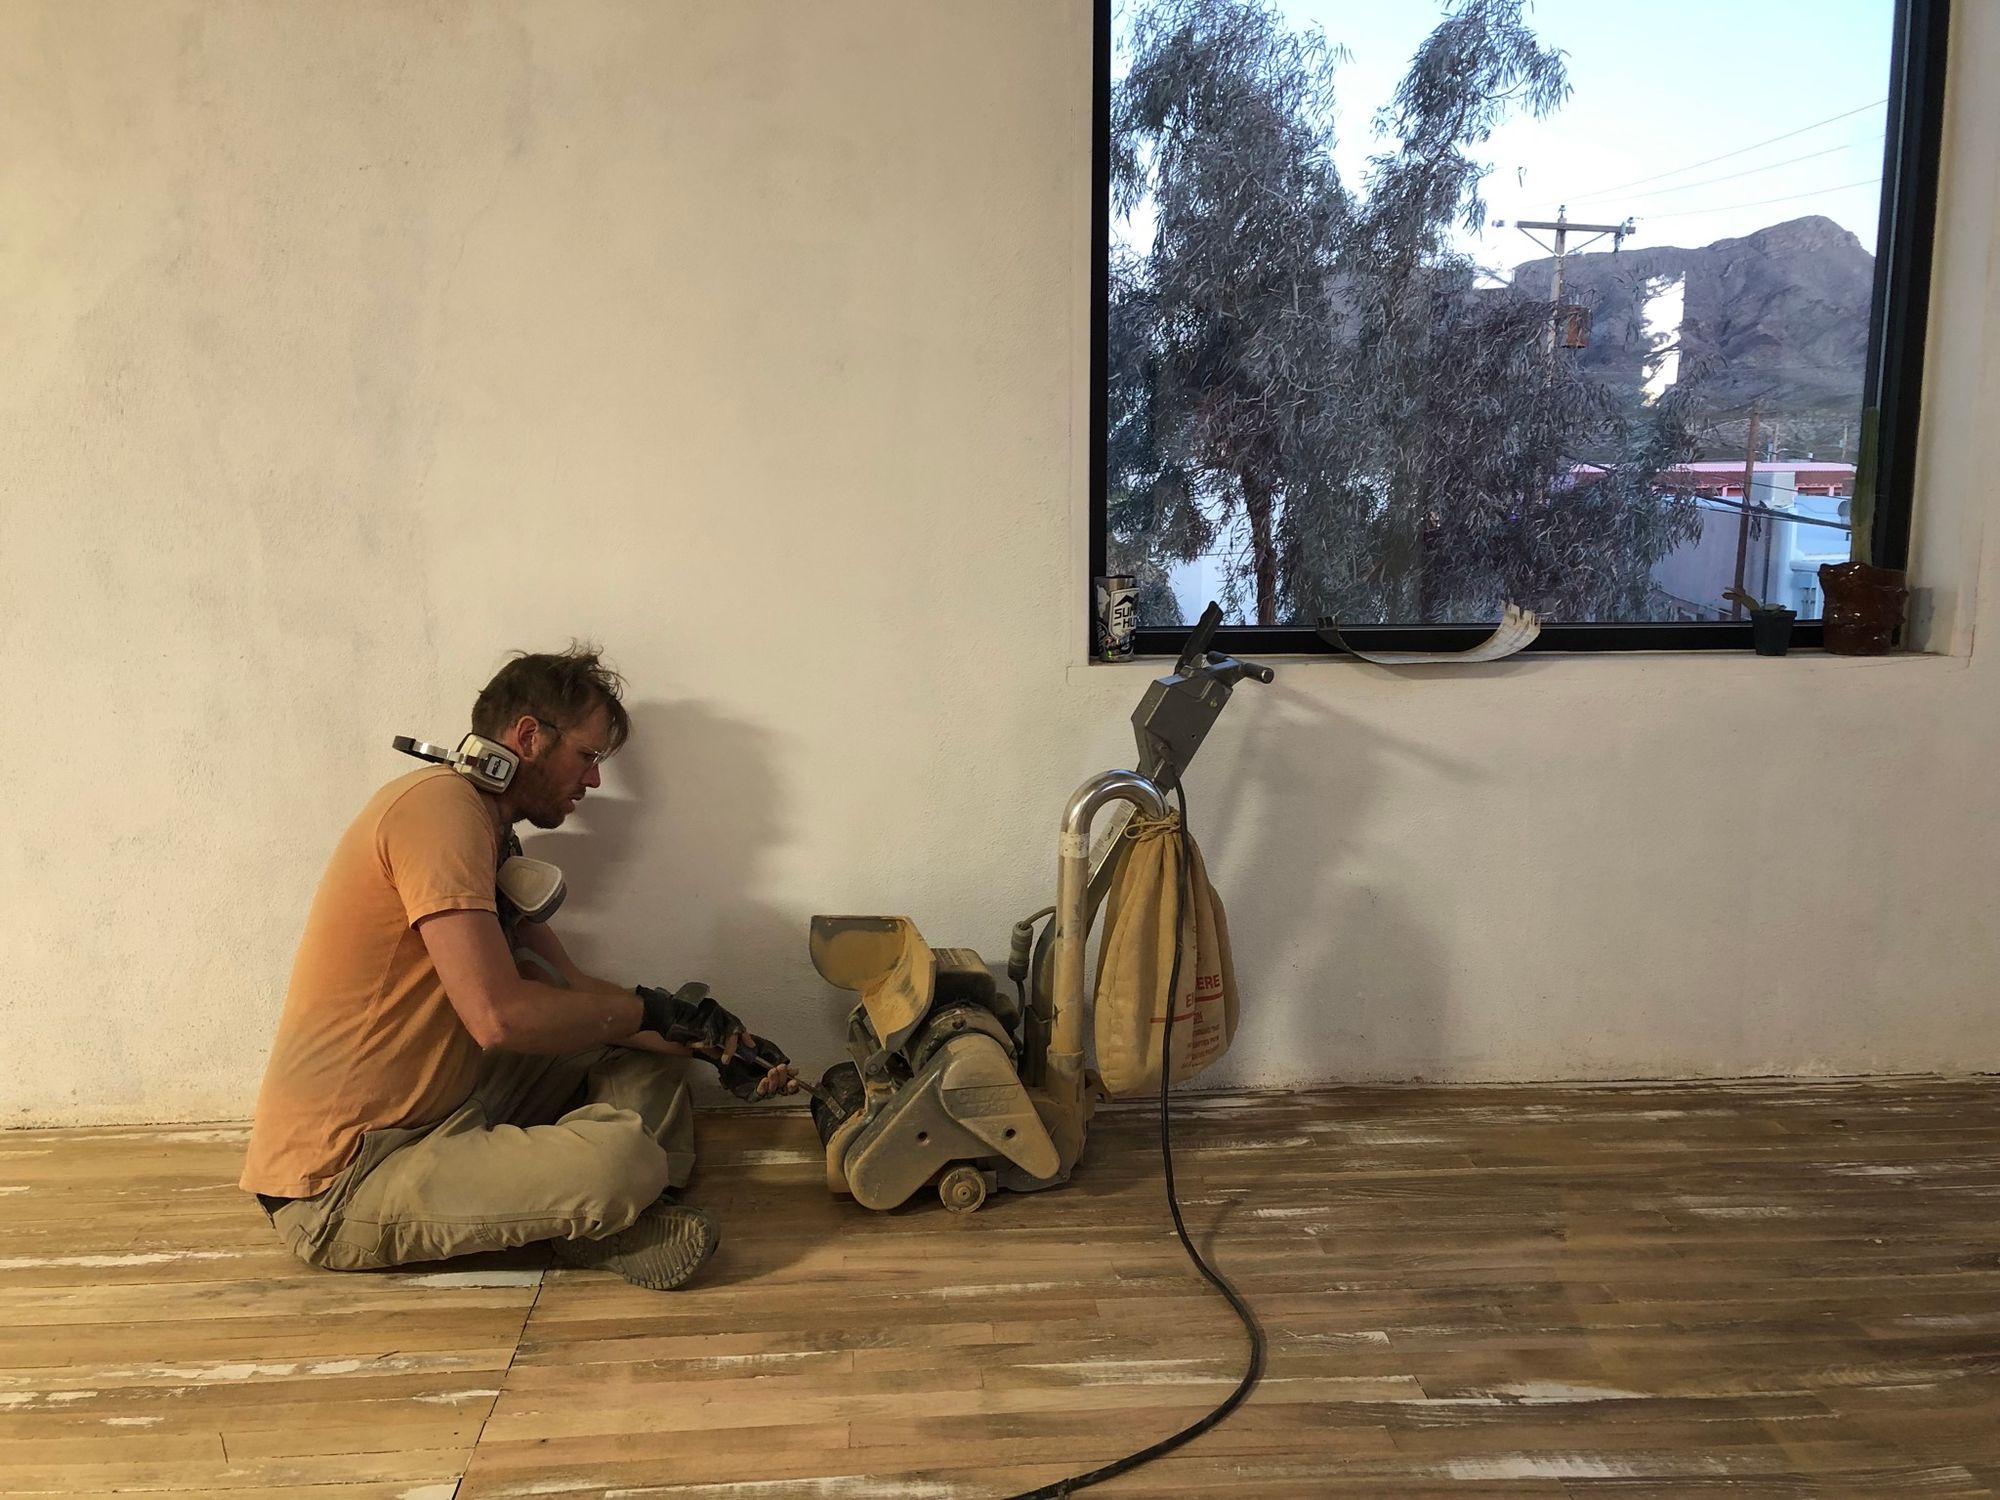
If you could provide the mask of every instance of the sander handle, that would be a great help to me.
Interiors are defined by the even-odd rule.
[[[761,1049],[761,1044],[751,1042],[748,1033],[738,1033],[735,1057],[740,1060],[746,1060],[768,1073],[771,1069],[783,1065]],[[831,1093],[819,1085],[807,1081],[803,1076],[795,1075],[795,1081],[800,1091],[836,1110],[840,1108]]]

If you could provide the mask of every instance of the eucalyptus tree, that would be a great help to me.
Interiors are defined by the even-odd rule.
[[[1113,256],[1109,519],[1113,540],[1142,538],[1156,554],[1190,559],[1213,545],[1219,530],[1240,517],[1249,527],[1257,619],[1276,619],[1279,586],[1278,517],[1327,466],[1320,453],[1340,420],[1332,383],[1339,353],[1326,305],[1351,206],[1331,157],[1332,55],[1317,32],[1294,33],[1269,6],[1237,0],[1155,0],[1134,17],[1131,67],[1114,95],[1111,129],[1114,207],[1151,216],[1147,249]]]
[[[1344,186],[1331,158],[1335,53],[1316,32],[1292,33],[1266,0],[1154,0],[1134,17],[1131,67],[1113,99],[1113,184],[1119,211],[1154,216],[1151,242],[1113,255],[1108,518],[1114,556],[1189,560],[1239,523],[1250,540],[1239,569],[1265,625],[1314,618],[1441,621],[1486,618],[1507,598],[1560,618],[1621,618],[1643,613],[1651,564],[1699,527],[1691,502],[1658,493],[1656,476],[1691,451],[1684,391],[1647,410],[1580,375],[1550,340],[1552,306],[1536,289],[1486,288],[1458,236],[1485,225],[1478,147],[1513,113],[1551,113],[1569,91],[1563,60],[1523,23],[1523,0],[1458,0],[1422,44],[1374,128],[1382,143],[1358,192]]]

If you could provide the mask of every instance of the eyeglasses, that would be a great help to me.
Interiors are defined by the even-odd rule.
[[[575,752],[584,762],[587,769],[599,766],[609,757],[610,751],[576,747]],[[565,727],[537,717],[536,722],[550,730],[560,739],[567,733]]]

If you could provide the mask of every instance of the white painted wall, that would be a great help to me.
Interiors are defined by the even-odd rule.
[[[1008,921],[1050,898],[1058,808],[1084,774],[1130,758],[1126,717],[1149,671],[1084,666],[1089,92],[1087,0],[285,5],[192,0],[19,0],[0,8],[0,327],[0,671],[7,729],[0,792],[0,1122],[226,1119],[247,1114],[308,899],[330,844],[375,783],[404,770],[392,733],[452,737],[502,651],[595,635],[630,676],[637,737],[572,826],[533,845],[571,872],[570,943],[607,975],[673,982],[701,975],[814,1066],[834,1058],[840,1005],[807,965],[805,921],[815,910],[904,910],[936,938],[1002,953]],[[2000,1066],[1993,852],[2000,829],[2000,679],[1970,648],[1979,541],[1996,490],[1995,100],[1971,87],[2000,63],[2000,13],[1961,6],[1924,476],[1939,636],[1960,654],[1913,660],[1581,657],[1418,675],[1306,662],[1238,698],[1191,777],[1195,820],[1232,911],[1249,1020],[1216,1082],[1958,1070]]]

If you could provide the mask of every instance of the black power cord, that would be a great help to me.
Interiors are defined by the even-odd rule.
[[[1173,1165],[1169,1100],[1170,1050],[1182,957],[1181,922],[1191,900],[1192,862],[1185,789],[1176,782],[1180,816],[1181,867],[1174,929],[1176,940],[1168,990],[1168,1012],[1161,1040],[1159,1109],[1160,1142],[1167,1200],[1179,1240],[1199,1273],[1226,1298],[1241,1321],[1250,1340],[1250,1361],[1241,1382],[1222,1403],[1191,1425],[1150,1446],[1091,1471],[1009,1497],[1009,1500],[1062,1500],[1079,1489],[1095,1485],[1166,1454],[1215,1427],[1245,1400],[1261,1376],[1265,1355],[1265,1336],[1251,1309],[1233,1286],[1204,1260],[1188,1234],[1177,1197]]]

